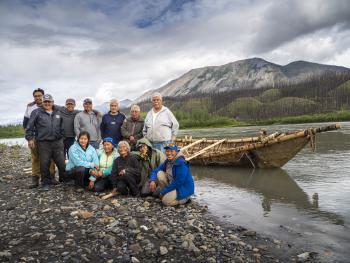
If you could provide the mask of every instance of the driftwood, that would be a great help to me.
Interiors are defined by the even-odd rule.
[[[102,200],[105,200],[113,197],[118,195],[119,193],[116,191],[112,191],[112,192],[108,194],[101,197]]]

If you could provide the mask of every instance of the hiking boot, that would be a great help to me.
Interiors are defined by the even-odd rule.
[[[158,185],[156,189],[152,194],[152,197],[157,198],[159,198],[161,190],[161,189]]]
[[[29,189],[33,189],[38,187],[39,185],[39,177],[37,176],[32,176],[32,182],[29,186]]]
[[[64,186],[74,186],[75,185],[75,181],[73,180],[67,180],[62,182]]]
[[[51,185],[58,185],[61,183],[55,179],[52,179],[51,181]]]

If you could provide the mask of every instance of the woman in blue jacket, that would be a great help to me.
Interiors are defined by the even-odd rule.
[[[163,204],[169,206],[173,206],[186,203],[194,192],[194,184],[193,177],[190,170],[189,165],[182,154],[179,150],[176,145],[169,145],[165,147],[167,160],[154,170],[152,172],[150,178],[150,187],[151,191],[155,192],[158,185],[160,191],[159,195],[162,200]]]
[[[68,179],[73,179],[77,185],[84,187],[88,186],[89,182],[90,172],[93,169],[99,169],[99,161],[97,153],[94,147],[89,144],[90,136],[88,132],[82,131],[78,136],[77,140],[69,149],[69,158],[68,162],[66,166],[67,175]]]

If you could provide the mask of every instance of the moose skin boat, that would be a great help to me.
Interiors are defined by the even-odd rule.
[[[229,139],[225,138],[221,139],[195,139],[186,137],[184,138],[178,138],[174,141],[180,148],[186,159],[192,164],[198,165],[217,166],[251,167],[256,168],[280,168],[295,156],[298,152],[304,148],[308,142],[314,151],[315,147],[315,139],[317,133],[325,132],[340,129],[340,123],[327,126],[284,133],[277,132],[269,135],[266,134],[266,131],[262,130],[260,136],[237,139]]]

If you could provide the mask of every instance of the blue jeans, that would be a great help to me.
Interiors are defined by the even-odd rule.
[[[152,145],[154,149],[157,149],[163,152],[164,154],[165,152],[165,151],[164,147],[169,144],[173,142],[171,141],[164,141],[162,142],[152,142]]]
[[[96,149],[100,149],[99,148],[100,143],[96,141],[91,141],[88,143]]]

